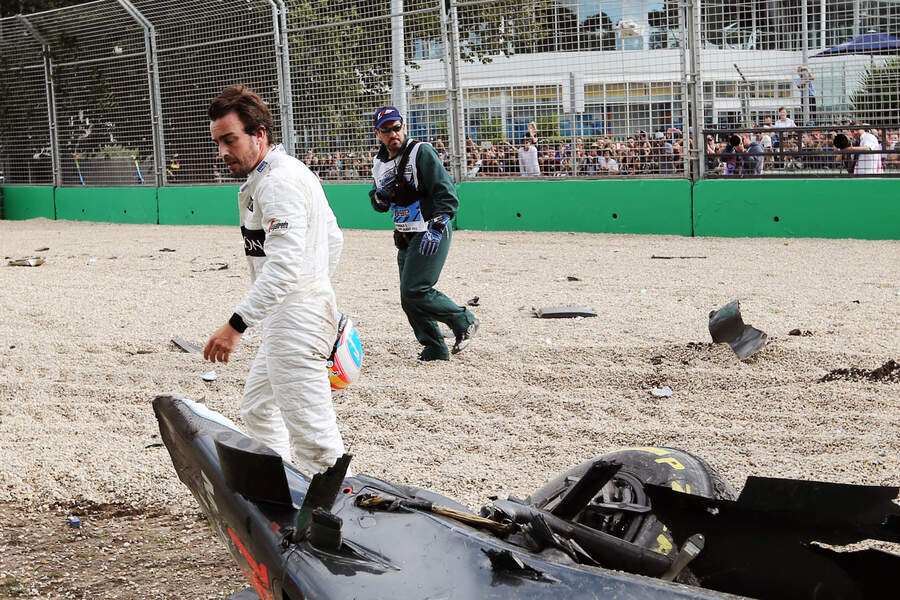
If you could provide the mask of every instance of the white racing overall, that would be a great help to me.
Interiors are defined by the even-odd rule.
[[[310,476],[332,465],[345,452],[332,402],[326,362],[336,337],[338,314],[330,277],[335,272],[344,240],[318,179],[304,164],[287,154],[281,145],[272,148],[240,188],[239,205],[241,228],[252,280],[252,288],[234,311],[248,327],[262,323],[262,343],[246,381],[240,412],[251,435],[275,450],[290,462],[293,447],[296,466]]]

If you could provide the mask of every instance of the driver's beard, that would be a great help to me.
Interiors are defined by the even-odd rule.
[[[254,167],[249,167],[242,163],[237,163],[238,169],[236,172],[232,171],[229,166],[229,172],[232,173],[232,176],[237,179],[241,179],[247,177],[252,171]]]

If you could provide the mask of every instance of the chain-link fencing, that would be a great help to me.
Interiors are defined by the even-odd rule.
[[[376,144],[371,118],[376,107],[394,103],[405,115],[409,135],[432,143],[457,181],[495,177],[678,177],[757,176],[760,163],[763,176],[840,175],[876,160],[882,173],[897,174],[900,109],[900,3],[891,0],[201,0],[100,0],[64,9],[0,19],[0,177],[9,184],[98,185],[166,185],[232,183],[209,138],[206,106],[227,84],[244,83],[258,91],[271,107],[280,140],[327,182],[367,180]],[[835,134],[845,134],[850,143],[842,153],[833,145]]]
[[[48,119],[48,83],[50,76],[43,40],[32,33],[26,20],[13,18],[0,19],[0,127],[4,133],[0,137],[0,176],[5,183],[35,184],[48,184],[53,183],[50,123]]]
[[[591,2],[551,3],[532,0],[501,3],[463,0],[458,5],[461,57],[460,78],[465,115],[468,176],[666,176],[685,174],[681,133],[688,119],[685,111],[686,31],[678,8],[650,7],[647,2]]]
[[[269,104],[277,131],[283,131],[281,45],[278,4],[271,1],[225,0],[131,0],[132,4],[155,29],[155,57],[159,91],[161,130],[164,146],[162,179],[167,185],[219,183],[230,179],[210,137],[207,108],[210,101],[228,85],[239,83],[250,86]]]
[[[421,0],[361,2],[297,1],[287,0],[286,35],[290,48],[290,79],[294,100],[295,151],[322,179],[331,181],[368,178],[376,148],[373,119],[376,108],[394,103],[406,116],[409,134],[420,139],[432,139],[436,132],[426,115],[410,104],[407,112],[407,95],[416,96],[418,86],[411,83],[421,47],[441,46],[441,8],[437,0]],[[444,107],[436,107],[436,112],[443,113]]]
[[[900,3],[886,0],[793,0],[789,2],[731,2],[724,0],[704,0],[702,7],[703,86],[701,90],[707,153],[703,166],[707,176],[754,175],[802,176],[844,173],[873,174],[897,171],[897,137],[900,124],[900,37]],[[859,151],[845,154],[835,151],[834,135],[843,133]],[[878,152],[868,136],[864,139],[855,122],[867,123],[885,152]],[[856,169],[853,164],[878,161],[877,169]],[[745,160],[747,153],[762,155]]]

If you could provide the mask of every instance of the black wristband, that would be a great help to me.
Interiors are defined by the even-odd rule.
[[[449,221],[449,216],[445,215],[437,215],[430,220],[429,228],[434,231],[442,234],[445,229],[446,225]],[[443,222],[441,219],[442,216],[447,216],[447,221]]]
[[[229,320],[229,324],[239,333],[243,333],[247,330],[247,326],[242,318],[238,313],[234,313]]]

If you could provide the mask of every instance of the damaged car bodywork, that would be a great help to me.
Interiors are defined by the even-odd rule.
[[[421,488],[387,482],[364,475],[346,476],[350,455],[344,455],[332,468],[311,478],[283,461],[274,451],[241,433],[233,423],[203,405],[171,396],[158,396],[153,403],[162,436],[179,477],[193,493],[212,526],[250,582],[251,588],[232,597],[270,600],[325,598],[722,598],[734,594],[762,598],[877,598],[899,571],[900,555],[873,549],[838,553],[819,544],[846,544],[866,539],[900,542],[900,508],[894,502],[899,488],[751,478],[738,497],[724,479],[703,460],[681,450],[651,447],[622,450],[576,465],[524,499],[496,500],[477,514],[453,500]]]

